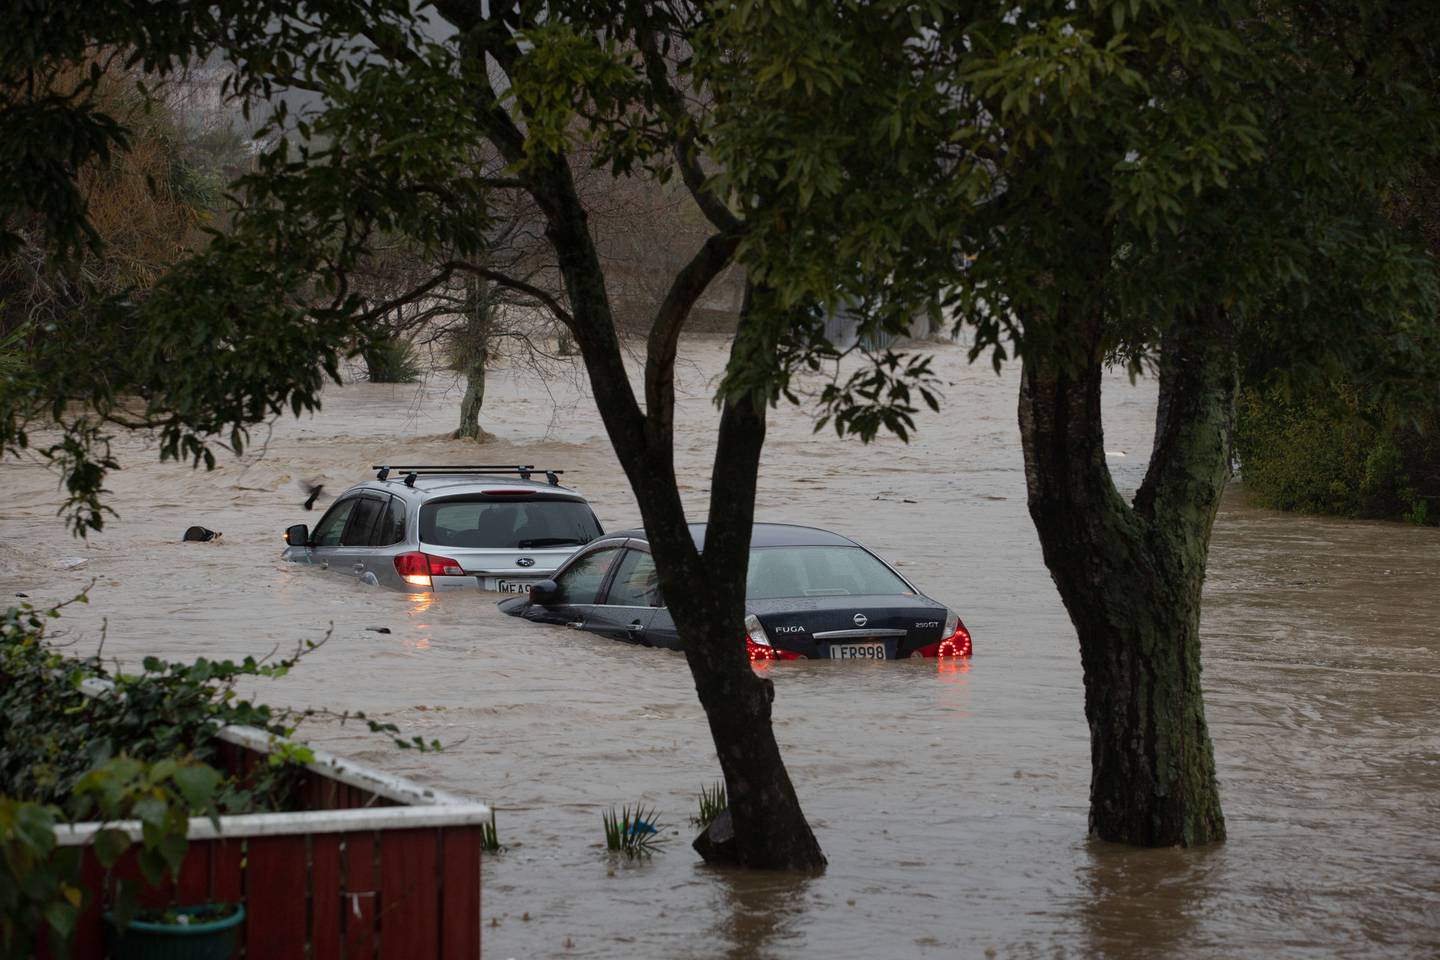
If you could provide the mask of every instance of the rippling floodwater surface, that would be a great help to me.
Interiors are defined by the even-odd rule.
[[[486,957],[1433,957],[1440,953],[1439,531],[1398,525],[1301,518],[1248,508],[1233,489],[1217,521],[1205,603],[1205,687],[1231,840],[1208,850],[1131,850],[1087,840],[1088,744],[1076,639],[1044,567],[1025,505],[1014,375],[966,365],[962,348],[940,347],[936,366],[948,384],[943,415],[923,417],[916,440],[864,446],[813,433],[802,410],[775,412],[760,479],[756,518],[834,527],[890,557],[927,592],[960,609],[976,640],[973,663],[792,663],[774,666],[776,731],[793,779],[832,865],[821,877],[734,873],[705,867],[688,847],[698,787],[719,777],[711,743],[683,658],[500,616],[492,594],[407,598],[279,562],[282,529],[304,519],[297,479],[323,477],[335,493],[379,462],[474,462],[476,446],[448,440],[460,399],[451,382],[332,387],[320,415],[256,432],[264,449],[207,474],[164,463],[141,438],[123,437],[110,503],[120,515],[87,542],[72,540],[57,517],[56,478],[39,466],[5,462],[0,588],[41,602],[68,597],[95,577],[91,603],[61,620],[78,647],[123,659],[257,654],[334,634],[290,676],[258,690],[270,702],[364,710],[451,745],[440,755],[398,751],[348,727],[311,726],[310,739],[383,768],[495,804],[504,852],[483,865]],[[500,369],[487,390],[483,460],[561,466],[610,529],[638,524],[638,512],[591,403],[573,386]],[[704,518],[716,413],[709,397],[726,349],[720,340],[697,339],[684,347],[676,461],[692,517]],[[1131,491],[1142,477],[1153,423],[1154,383],[1107,384],[1107,448],[1118,485]],[[615,863],[604,853],[601,810],[635,800],[653,804],[676,836],[651,862]],[[179,544],[180,533],[195,522],[224,532],[217,544]]]

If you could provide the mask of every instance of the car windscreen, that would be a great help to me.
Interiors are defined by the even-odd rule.
[[[860,595],[897,595],[913,593],[911,587],[878,559],[863,548],[842,546],[776,546],[756,548],[750,550],[745,597],[754,600],[804,597]]]
[[[523,549],[584,544],[601,535],[602,531],[589,506],[582,502],[549,498],[508,497],[491,499],[476,497],[439,500],[425,503],[420,507],[419,530],[421,541],[430,545],[460,548],[500,548]]]

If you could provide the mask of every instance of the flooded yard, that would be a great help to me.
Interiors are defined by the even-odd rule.
[[[61,622],[79,650],[119,658],[261,655],[333,633],[290,677],[258,688],[269,702],[363,710],[450,745],[439,755],[398,751],[351,726],[311,725],[311,739],[394,772],[493,803],[505,852],[484,861],[484,946],[486,957],[895,958],[936,956],[1176,958],[1436,956],[1440,945],[1440,530],[1282,515],[1249,507],[1233,487],[1217,522],[1206,593],[1204,662],[1208,709],[1231,840],[1206,850],[1130,850],[1086,839],[1089,761],[1077,641],[1048,575],[1026,510],[1014,373],[967,365],[963,348],[940,346],[936,366],[946,384],[943,414],[924,416],[913,443],[839,441],[793,407],[775,410],[760,479],[756,519],[825,526],[861,540],[963,616],[976,641],[973,662],[771,664],[778,741],[831,868],[818,878],[738,873],[705,867],[688,847],[699,788],[720,775],[684,658],[501,616],[491,593],[406,597],[279,561],[283,528],[320,517],[302,512],[299,481],[322,478],[333,494],[381,463],[523,462],[566,470],[565,481],[588,495],[607,530],[639,525],[638,511],[592,405],[576,385],[505,368],[492,373],[482,424],[498,438],[482,447],[450,440],[461,391],[441,376],[421,384],[332,387],[321,415],[256,431],[257,449],[209,474],[159,460],[141,437],[121,437],[106,532],[77,542],[56,517],[56,477],[39,466],[7,462],[0,530],[0,589],[42,602],[68,597],[95,579],[89,606],[71,608]],[[716,411],[710,397],[726,351],[720,338],[683,344],[676,459],[692,518],[705,516]],[[1117,376],[1107,386],[1107,448],[1117,483],[1128,492],[1143,476],[1153,420],[1155,384]],[[617,863],[605,854],[601,811],[638,800],[655,806],[672,842],[649,862]],[[192,523],[224,532],[216,543],[179,543]]]

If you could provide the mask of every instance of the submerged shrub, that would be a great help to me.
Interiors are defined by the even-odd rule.
[[[660,827],[653,807],[647,809],[642,803],[634,807],[624,806],[619,814],[612,808],[602,816],[608,850],[619,853],[631,859],[651,856],[657,847],[667,840],[660,833]]]
[[[410,383],[418,381],[425,371],[419,352],[411,341],[401,338],[390,338],[374,341],[361,353],[367,369],[367,379],[373,383]]]

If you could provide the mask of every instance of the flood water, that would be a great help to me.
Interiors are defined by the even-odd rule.
[[[62,622],[83,653],[104,639],[108,657],[262,654],[334,632],[291,676],[259,688],[269,702],[364,710],[451,745],[441,754],[402,752],[350,728],[308,727],[311,740],[401,774],[494,804],[504,852],[483,865],[486,957],[798,958],[1013,957],[1431,957],[1440,955],[1440,530],[1303,518],[1249,508],[1233,488],[1216,523],[1205,609],[1204,685],[1231,839],[1214,849],[1137,851],[1087,840],[1088,742],[1076,639],[1045,569],[1026,509],[1013,373],[966,365],[962,348],[940,347],[937,368],[948,383],[943,415],[924,417],[916,440],[863,445],[813,433],[803,411],[776,411],[760,478],[757,519],[823,525],[853,536],[894,561],[927,592],[959,609],[976,639],[973,663],[774,664],[776,736],[831,868],[815,879],[708,869],[688,847],[697,791],[719,771],[683,657],[501,617],[490,594],[412,599],[279,562],[283,527],[305,520],[297,480],[323,477],[333,493],[381,462],[523,462],[563,468],[610,529],[638,524],[638,511],[585,392],[562,379],[545,387],[518,369],[494,373],[483,420],[497,440],[481,448],[449,440],[461,393],[442,376],[421,385],[349,385],[328,391],[323,414],[256,433],[265,448],[208,474],[157,461],[153,445],[124,437],[110,502],[120,516],[87,542],[73,540],[56,517],[56,478],[39,466],[6,462],[0,520],[0,594],[59,600],[95,579],[91,604],[69,610]],[[684,344],[676,458],[692,517],[704,518],[716,413],[709,398],[726,349],[718,338]],[[1132,490],[1142,478],[1153,420],[1154,384],[1116,378],[1107,387],[1107,448],[1118,485]],[[616,863],[604,853],[601,811],[638,800],[657,807],[673,841],[650,862]],[[195,522],[224,532],[217,544],[178,543]]]

